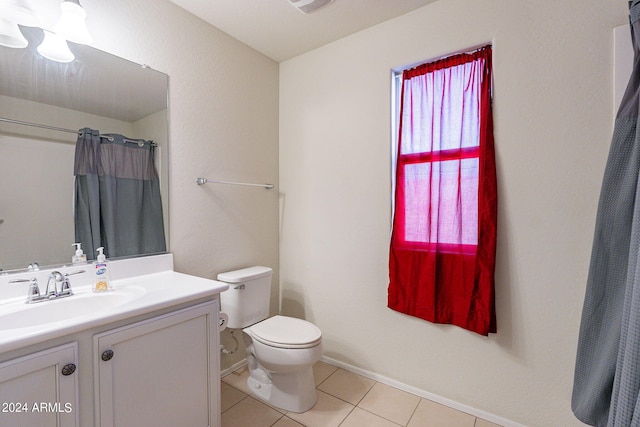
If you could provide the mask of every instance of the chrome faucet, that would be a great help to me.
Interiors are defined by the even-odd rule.
[[[58,271],[51,272],[47,282],[44,295],[41,294],[38,283],[36,278],[11,280],[10,283],[26,282],[30,282],[26,303],[29,304],[70,296],[73,294],[68,276],[85,272],[83,269],[75,272],[62,274]]]
[[[80,274],[85,272],[85,270],[81,270],[70,273],[63,274],[58,271],[54,271],[50,274],[45,291],[45,295],[41,298],[50,299],[60,298],[73,295],[69,278],[70,275]]]
[[[70,287],[68,284],[68,280],[63,274],[58,271],[53,271],[50,275],[47,282],[44,298],[49,299],[59,298],[59,297],[63,296],[67,296],[72,294]],[[63,295],[62,290],[66,281],[68,290],[65,295]],[[60,286],[57,285],[60,284]]]

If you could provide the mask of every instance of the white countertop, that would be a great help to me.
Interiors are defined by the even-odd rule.
[[[180,273],[173,271],[171,258],[171,269],[112,280],[113,291],[101,293],[92,293],[92,282],[87,283],[87,277],[79,277],[78,286],[74,282],[75,276],[70,276],[74,295],[59,299],[25,305],[27,284],[20,284],[21,292],[19,296],[11,295],[0,296],[0,353],[8,351],[126,319],[190,302],[214,297],[229,287],[225,283]],[[147,268],[140,268],[127,260],[130,265],[116,273],[115,262],[112,268],[112,276],[121,277],[126,275],[125,271],[128,267],[131,273],[154,271]],[[41,292],[45,293],[46,281],[39,280]],[[161,260],[162,268],[167,268],[166,260]],[[76,266],[63,269],[67,272],[72,271]],[[7,286],[4,282],[0,286]]]

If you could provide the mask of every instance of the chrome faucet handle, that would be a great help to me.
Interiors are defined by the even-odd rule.
[[[36,278],[33,278],[30,283],[26,303],[31,303],[35,300],[39,299],[41,297],[40,292],[39,286]]]
[[[35,277],[31,279],[20,279],[12,280],[8,283],[13,283],[30,282],[26,303],[29,304],[41,298],[39,286],[36,278]]]
[[[64,296],[72,295],[73,293],[71,289],[71,285],[70,283],[69,276],[78,274],[85,273],[85,270],[80,270],[69,273],[65,273],[63,276],[63,280],[62,282],[60,291],[60,295],[66,295]]]
[[[9,283],[18,283],[33,282],[38,280],[35,277],[31,279],[14,279],[9,281]]]
[[[65,275],[64,279],[61,284],[61,288],[59,294],[60,295],[71,295],[72,293],[69,280]]]
[[[77,270],[79,271],[75,271],[70,273],[65,273],[64,276],[67,277],[73,275],[84,273],[87,272],[84,270]]]

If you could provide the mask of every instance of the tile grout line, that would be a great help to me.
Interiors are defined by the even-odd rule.
[[[245,396],[237,402],[232,405],[224,411],[220,413],[222,414],[230,410],[239,404],[247,398],[249,397],[249,396],[245,394],[245,393],[230,385],[229,386],[241,392]]]
[[[338,425],[338,427],[342,426],[347,419],[353,412],[356,407],[357,406],[353,406],[347,415],[342,419]],[[333,397],[335,397],[334,395]]]
[[[404,427],[407,427],[411,422],[417,411],[421,401],[423,398],[419,396],[417,396],[421,398],[420,399],[413,410],[407,422]]]
[[[372,391],[376,384],[384,384],[374,380],[375,381],[373,385],[372,385],[358,402],[359,403],[354,406],[362,410],[375,416],[390,422],[397,425],[401,425],[393,420],[386,418],[386,417],[359,406],[359,405],[370,392]],[[408,420],[410,421],[417,408],[417,404]],[[405,426],[402,427],[406,427],[406,424]]]

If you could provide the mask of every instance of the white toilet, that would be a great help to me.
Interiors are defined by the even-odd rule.
[[[269,318],[269,308],[272,268],[257,266],[219,274],[216,279],[229,284],[229,289],[221,294],[221,310],[229,316],[227,328],[243,328],[243,336],[247,346],[247,359],[250,375],[247,381],[248,387],[255,396],[275,407],[296,413],[304,412],[315,405],[317,398],[312,367],[322,356],[322,334],[318,327],[305,320],[279,315]]]

